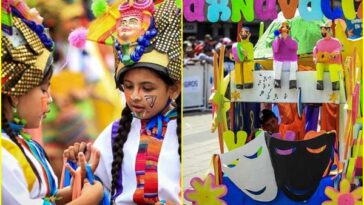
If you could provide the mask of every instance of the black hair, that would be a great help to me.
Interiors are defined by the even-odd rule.
[[[2,110],[2,120],[1,124],[2,128],[9,137],[11,141],[12,141],[19,147],[23,154],[26,159],[30,165],[32,169],[38,180],[39,188],[40,190],[41,188],[41,178],[35,166],[29,158],[25,153],[23,148],[19,143],[16,137],[18,136],[13,132],[13,131],[10,126],[9,121],[6,117],[5,114],[5,103],[2,103],[1,112]],[[53,74],[53,68],[54,67],[50,66],[45,70],[42,81],[40,82],[38,86],[50,80]],[[0,95],[4,101],[7,100],[10,104],[11,100],[10,96],[4,94]],[[48,157],[44,151],[45,155],[45,157],[49,162]]]
[[[262,125],[268,121],[269,119],[274,118],[278,120],[278,119],[274,113],[270,110],[269,109],[265,109],[261,111],[259,116],[259,120]]]
[[[111,186],[111,193],[110,204],[112,204],[112,197],[114,194],[116,189],[117,181],[119,177],[120,170],[122,169],[122,163],[124,155],[123,147],[126,141],[127,141],[128,135],[130,131],[132,119],[133,119],[131,111],[127,104],[122,112],[117,133],[118,133],[116,137],[112,146],[113,157],[111,173],[112,177]],[[181,96],[180,94],[176,100],[177,120],[177,133],[179,146],[178,151],[181,161],[181,109]],[[158,75],[168,86],[172,86],[176,82],[169,77],[163,72],[152,69],[151,70],[158,74]],[[123,82],[118,82],[121,84]],[[118,86],[119,88],[122,86]]]

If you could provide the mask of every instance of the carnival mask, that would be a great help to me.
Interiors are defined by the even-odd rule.
[[[119,9],[121,16],[116,27],[118,38],[121,44],[126,44],[136,42],[136,40],[146,32],[150,24],[152,15],[154,12],[154,5],[152,0],[140,0],[131,3],[127,2],[121,5],[120,5]]]
[[[132,42],[136,40],[136,38],[140,36],[143,32],[142,25],[141,27],[142,19],[136,16],[127,16],[129,17],[125,17],[120,20],[117,29],[117,31],[119,39],[123,42]]]
[[[303,201],[309,199],[316,190],[325,172],[331,165],[331,157],[333,153],[333,149],[335,140],[335,133],[325,133],[312,139],[300,141],[287,141],[271,137],[267,140],[272,163],[274,168],[275,175],[278,187],[290,198],[297,201]]]
[[[274,173],[265,139],[263,131],[261,134],[247,144],[241,147],[220,155],[223,171],[236,186],[247,195],[255,200],[265,202],[272,201],[277,196],[277,187],[274,175]]]

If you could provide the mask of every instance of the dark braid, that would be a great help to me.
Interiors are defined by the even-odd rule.
[[[176,104],[177,118],[177,132],[179,147],[178,146],[178,151],[180,158],[181,161],[181,95],[179,95],[179,97],[175,100]]]
[[[116,187],[116,184],[119,177],[120,170],[122,167],[122,163],[124,155],[123,151],[123,147],[127,139],[129,131],[130,131],[132,119],[133,119],[130,108],[126,105],[126,106],[122,112],[122,114],[121,118],[119,122],[118,134],[116,137],[112,146],[113,155],[113,159],[111,172],[112,176],[111,189],[111,195],[110,204],[112,204],[112,196],[114,195]]]
[[[4,106],[4,102],[2,105],[2,128],[5,132],[15,144],[19,147],[26,159],[30,165],[38,180],[39,189],[41,189],[41,178],[33,163],[32,162],[25,153],[23,148],[19,143],[16,138],[15,132],[14,134],[12,130],[10,127],[9,123],[6,118],[5,115],[4,110],[5,112]],[[4,96],[2,96],[2,99],[4,99]]]

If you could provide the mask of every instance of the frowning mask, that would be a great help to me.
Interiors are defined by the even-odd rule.
[[[257,201],[268,202],[274,200],[277,194],[277,187],[274,175],[274,173],[264,135],[263,131],[261,134],[247,144],[241,147],[220,155],[222,163],[222,170],[234,183],[242,191],[250,197]]]
[[[303,201],[309,199],[316,190],[325,172],[331,165],[331,157],[333,153],[333,148],[335,140],[335,133],[324,133],[312,139],[300,141],[287,141],[275,138],[270,138],[268,144],[270,154],[278,187],[290,198],[297,201]]]

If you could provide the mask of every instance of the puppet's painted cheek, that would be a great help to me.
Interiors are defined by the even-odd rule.
[[[313,154],[317,154],[321,153],[326,149],[326,145],[323,146],[319,148],[312,148],[306,147],[307,151]]]
[[[284,155],[282,156],[290,155],[296,151],[296,148],[283,149],[275,148],[275,152],[279,155]]]

